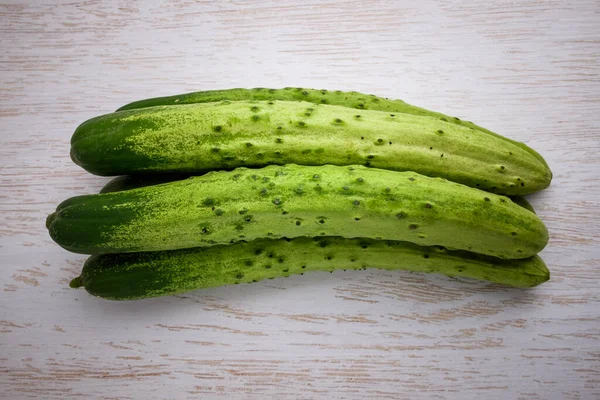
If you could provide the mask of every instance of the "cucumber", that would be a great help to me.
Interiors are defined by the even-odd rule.
[[[120,176],[111,180],[103,186],[99,193],[112,193],[117,192],[155,185],[182,180],[191,177],[188,175],[139,175],[128,176]],[[536,212],[533,207],[524,197],[518,196],[510,196],[510,200],[516,204],[534,213]]]
[[[427,176],[440,177],[495,193],[510,195],[521,195],[542,190],[550,184],[552,174],[546,165],[528,152],[510,142],[436,118],[365,110],[357,111],[346,107],[287,101],[251,102],[227,102],[155,107],[113,113],[88,120],[77,128],[71,140],[71,156],[73,161],[91,173],[102,175],[115,175],[149,173],[167,173],[194,174],[217,169],[233,169],[240,166],[257,167],[273,164],[283,165],[290,163],[305,165],[362,165],[398,171],[413,171]]]
[[[104,185],[100,191],[100,193],[110,193],[133,189],[181,180],[189,178],[189,175],[170,175],[142,175],[141,176],[131,175],[120,176],[113,179]]]
[[[510,199],[516,204],[528,210],[533,213],[536,213],[533,207],[528,201],[526,198],[519,196],[511,196]]]
[[[537,158],[548,167],[542,156],[524,143],[511,140],[468,121],[408,104],[401,100],[392,100],[373,95],[355,92],[334,91],[287,87],[282,89],[257,88],[249,89],[238,88],[221,90],[215,90],[195,92],[164,97],[151,98],[133,102],[121,107],[117,111],[128,110],[167,105],[177,105],[216,102],[225,100],[234,101],[246,101],[250,100],[271,101],[277,100],[292,101],[305,101],[317,104],[325,104],[338,105],[363,110],[376,110],[391,113],[400,113],[438,118],[444,121],[474,129],[509,142],[525,150]]]
[[[411,243],[365,239],[347,239],[336,237],[321,237],[314,240],[309,238],[283,239],[278,240],[262,239],[246,243],[171,251],[100,255],[91,256],[84,265],[81,275],[71,281],[71,288],[83,287],[92,295],[113,300],[132,300],[176,294],[193,290],[232,284],[247,283],[313,271],[332,271],[340,269],[357,269],[376,268],[388,270],[403,270],[443,274],[456,277],[479,279],[501,284],[524,288],[536,286],[549,280],[549,272],[543,261],[537,256],[519,260],[502,260],[462,251],[451,251],[435,247],[422,247]]]
[[[246,241],[267,237],[274,238],[308,236],[340,236],[348,238],[363,237],[377,239],[407,241],[427,246],[436,245],[504,258],[527,258],[542,250],[549,239],[546,227],[536,215],[515,204],[506,197],[492,194],[438,178],[430,178],[411,172],[397,172],[359,166],[342,167],[329,165],[322,166],[274,165],[257,170],[242,168],[232,171],[217,171],[179,181],[114,193],[80,196],[66,200],[48,217],[47,224],[51,236],[59,245],[73,252],[91,254],[168,250]]]

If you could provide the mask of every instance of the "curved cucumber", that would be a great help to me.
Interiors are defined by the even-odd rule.
[[[328,165],[319,167],[289,165],[267,167],[257,170],[243,168],[233,171],[218,171],[180,181],[120,192],[76,197],[63,202],[48,219],[50,235],[61,246],[73,252],[92,254],[168,250],[252,240],[265,237],[336,236],[408,241],[423,245],[436,245],[504,258],[525,258],[542,251],[548,240],[547,228],[536,215],[515,204],[506,197],[495,195],[438,178],[431,178],[410,172],[397,172],[359,166],[341,167]]]
[[[353,91],[351,92],[320,90],[288,87],[281,89],[257,88],[249,89],[237,88],[231,89],[202,91],[163,97],[151,98],[133,102],[121,107],[117,111],[127,110],[167,105],[177,105],[216,102],[225,100],[236,101],[246,101],[250,100],[269,101],[279,100],[290,101],[304,101],[316,104],[325,104],[338,105],[363,110],[375,110],[389,112],[434,117],[455,124],[475,129],[506,141],[522,148],[537,158],[547,166],[542,156],[524,143],[511,140],[468,121],[408,104],[401,100],[393,100]]]
[[[190,174],[217,169],[231,169],[242,166],[259,167],[272,164],[333,165],[362,165],[398,171],[414,171],[427,176],[441,177],[470,186],[501,194],[520,195],[538,191],[550,185],[551,174],[547,166],[522,148],[504,140],[435,118],[367,110],[357,111],[346,107],[286,101],[246,102],[234,102],[193,104],[174,107],[166,106],[119,112],[91,119],[78,127],[71,140],[71,156],[76,163],[92,173],[103,175],[116,175],[151,172]]]
[[[102,188],[99,193],[111,193],[134,189],[182,180],[191,177],[188,175],[135,175],[131,176],[120,176],[113,179],[107,183]],[[510,196],[510,200],[516,204],[534,213],[536,212],[533,207],[524,197],[518,196]]]
[[[276,240],[262,239],[246,243],[172,251],[92,256],[86,262],[80,276],[70,283],[75,288],[83,286],[90,294],[112,300],[132,300],[176,294],[198,289],[241,283],[247,283],[313,271],[332,271],[340,269],[358,269],[375,268],[445,274],[451,276],[478,279],[523,288],[537,286],[549,279],[549,272],[543,261],[537,256],[521,260],[502,260],[460,251],[449,251],[442,248],[417,246],[411,243],[365,239],[346,239],[335,237],[324,237],[317,240],[302,238],[290,240]]]

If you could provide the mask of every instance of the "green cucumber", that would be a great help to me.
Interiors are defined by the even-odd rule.
[[[187,175],[127,175],[117,177],[111,180],[103,186],[99,193],[111,193],[134,189],[182,180],[191,177]],[[536,212],[533,207],[524,197],[518,196],[509,196],[510,200],[516,204],[534,213]]]
[[[427,246],[436,245],[504,258],[525,258],[542,251],[548,240],[547,228],[536,215],[515,204],[506,197],[492,194],[438,178],[430,178],[411,172],[397,172],[359,166],[342,167],[327,165],[323,166],[273,165],[258,170],[242,168],[232,171],[217,171],[179,181],[114,193],[80,196],[67,200],[59,205],[56,212],[49,216],[47,222],[51,237],[61,246],[73,252],[91,254],[168,250],[246,241],[267,237],[272,238],[314,236],[366,237],[376,239],[407,241]]]
[[[358,111],[346,107],[287,101],[251,102],[206,103],[145,108],[119,112],[91,119],[78,127],[71,140],[71,154],[73,161],[91,173],[102,175],[115,175],[149,173],[168,173],[191,174],[218,169],[233,169],[240,166],[257,167],[273,164],[283,165],[290,163],[305,165],[351,165],[356,164],[397,171],[413,171],[427,176],[440,177],[495,193],[510,195],[521,195],[542,190],[550,184],[552,174],[545,164],[523,149],[507,141],[461,126],[430,117],[365,110]]]
[[[533,207],[528,201],[526,198],[519,196],[511,196],[510,199],[516,204],[528,210],[533,213],[536,213]]]
[[[128,190],[160,184],[172,182],[189,178],[189,175],[164,175],[128,175],[116,177],[104,185],[100,191],[100,193],[110,193]]]
[[[373,95],[356,92],[332,91],[290,87],[281,89],[258,88],[248,89],[239,88],[220,90],[201,91],[164,97],[151,98],[133,102],[121,107],[117,111],[128,110],[167,105],[177,105],[216,102],[225,100],[234,101],[246,101],[250,100],[269,101],[279,100],[288,101],[304,101],[316,104],[325,104],[338,105],[363,110],[372,110],[432,117],[480,131],[509,142],[522,148],[537,158],[547,166],[542,156],[524,143],[511,140],[468,121],[408,104],[401,100],[392,100]]]
[[[92,295],[113,300],[132,300],[177,294],[193,290],[233,284],[248,283],[314,271],[326,271],[373,268],[445,274],[449,276],[478,279],[521,288],[533,287],[549,280],[549,272],[543,261],[537,256],[519,260],[502,260],[462,251],[449,251],[443,248],[418,246],[412,243],[366,239],[345,239],[337,237],[323,237],[316,240],[308,238],[298,238],[290,240],[276,240],[262,239],[245,243],[171,251],[101,255],[91,256],[84,265],[81,275],[71,281],[71,288],[83,287]]]

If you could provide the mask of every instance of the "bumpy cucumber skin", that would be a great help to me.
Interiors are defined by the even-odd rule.
[[[438,178],[431,178],[410,172],[397,172],[359,166],[341,167],[328,165],[316,167],[295,165],[273,166],[260,169],[241,168],[234,171],[217,171],[184,180],[115,193],[82,196],[62,202],[48,222],[51,237],[61,246],[73,252],[91,254],[168,250],[246,241],[267,237],[272,238],[314,236],[366,237],[376,239],[407,241],[427,246],[436,245],[504,258],[525,258],[542,251],[548,240],[547,228],[536,215],[516,205],[506,197],[492,194]]]
[[[81,276],[73,280],[71,287],[84,287],[92,295],[113,300],[132,300],[176,294],[198,289],[234,284],[254,282],[313,271],[332,271],[340,269],[358,269],[375,268],[445,274],[451,276],[478,279],[521,288],[535,287],[549,279],[549,272],[543,261],[537,256],[521,260],[502,260],[461,251],[451,251],[436,247],[423,247],[406,242],[382,241],[367,239],[345,239],[337,237],[299,238],[291,240],[279,240],[261,239],[247,243],[170,251],[92,256],[85,263]]]
[[[271,101],[267,102],[235,102],[191,104],[174,107],[166,106],[119,112],[91,119],[78,127],[71,140],[71,154],[73,161],[92,173],[100,175],[116,175],[136,173],[171,173],[190,174],[217,169],[233,169],[240,166],[261,167],[272,164],[333,165],[362,165],[398,171],[414,171],[424,175],[444,178],[499,194],[521,195],[542,190],[550,184],[551,174],[546,165],[526,151],[508,142],[474,130],[435,118],[364,110],[360,112],[346,107],[302,102]]]
[[[293,101],[305,101],[317,104],[327,104],[338,105],[363,110],[374,110],[433,117],[459,125],[478,130],[516,145],[529,152],[547,166],[546,162],[540,154],[523,143],[511,140],[468,121],[408,104],[401,100],[392,100],[373,95],[356,92],[333,91],[288,87],[283,89],[263,88],[255,88],[249,89],[239,88],[194,92],[172,96],[151,98],[133,102],[121,107],[117,111],[128,110],[167,105],[177,105],[224,101],[245,101],[249,100],[272,101],[276,100]]]

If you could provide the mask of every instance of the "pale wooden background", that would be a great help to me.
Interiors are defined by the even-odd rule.
[[[0,398],[202,399],[600,399],[600,99],[600,3],[596,1],[418,1],[350,1],[345,0],[291,1],[22,1],[0,3],[0,247]],[[108,179],[91,176],[69,162],[69,135],[80,122],[136,99],[203,89],[256,86],[272,87],[295,86],[363,91],[406,101],[471,120],[507,136],[529,143],[546,157],[556,175],[551,188],[530,198],[552,234],[543,256],[552,271],[552,281],[534,290],[508,290],[476,282],[401,272],[366,271],[311,274],[255,284],[200,291],[181,296],[129,303],[107,302],[67,287],[86,258],[63,251],[48,238],[43,219],[65,197],[97,191]]]

